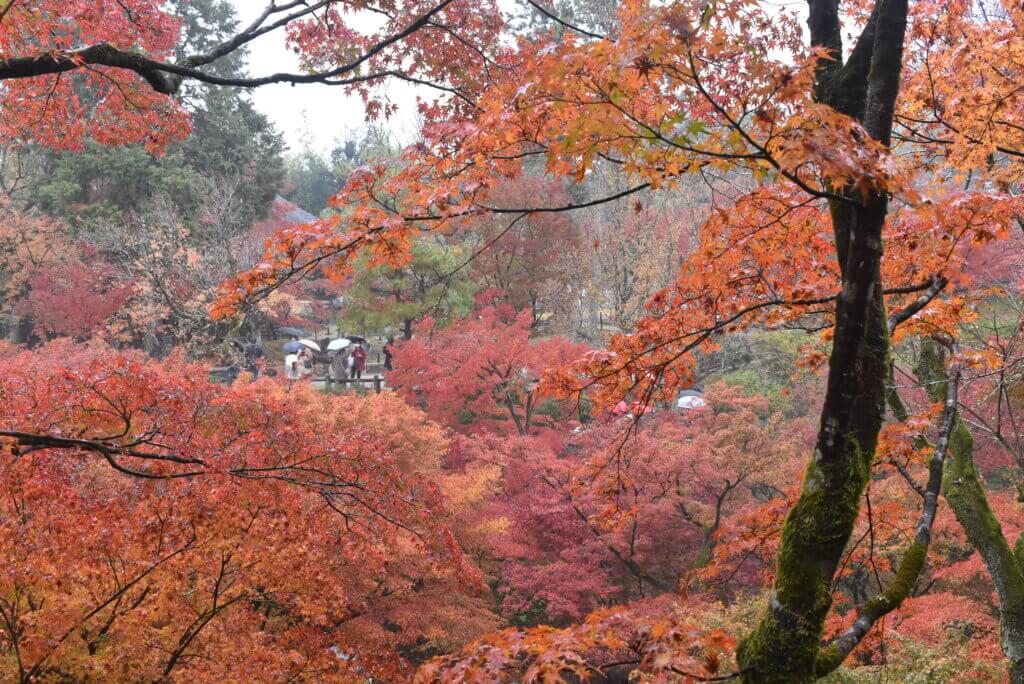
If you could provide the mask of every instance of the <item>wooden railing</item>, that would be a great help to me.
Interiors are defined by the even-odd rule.
[[[383,392],[384,378],[378,375],[372,377],[358,378],[334,379],[328,376],[316,376],[310,375],[303,379],[313,383],[323,383],[328,390],[332,388],[335,383],[346,387],[354,385],[358,386],[364,384],[373,386],[376,393]],[[209,372],[212,379],[218,382],[227,383],[233,382],[244,369],[230,366],[222,366],[220,367],[210,367]]]
[[[384,378],[378,375],[370,378],[357,378],[333,379],[328,376],[322,377],[310,377],[311,381],[316,382],[324,382],[327,389],[332,388],[333,384],[337,383],[343,386],[366,384],[373,384],[376,393],[380,393],[383,388]]]

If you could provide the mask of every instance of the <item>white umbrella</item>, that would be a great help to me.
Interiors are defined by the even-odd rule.
[[[317,352],[321,351],[320,347],[315,341],[307,339],[298,340],[298,343],[307,347]]]
[[[328,351],[337,351],[343,349],[351,344],[350,340],[346,338],[338,338],[330,341],[327,347]]]

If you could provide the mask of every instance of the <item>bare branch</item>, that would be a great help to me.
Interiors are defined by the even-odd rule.
[[[279,73],[253,78],[234,78],[217,76],[197,69],[234,51],[255,38],[328,4],[331,0],[321,0],[300,10],[268,26],[261,26],[271,14],[300,5],[296,1],[276,8],[272,3],[255,22],[239,34],[204,54],[184,58],[175,64],[152,59],[138,52],[122,50],[106,43],[47,54],[38,54],[0,59],[0,81],[63,73],[91,66],[102,66],[133,71],[146,80],[155,91],[164,94],[175,94],[184,79],[190,79],[214,85],[251,88],[278,83],[348,85],[390,77],[395,77],[447,91],[462,97],[466,96],[451,88],[392,70],[380,71],[359,75],[360,67],[387,48],[407,38],[429,24],[431,19],[455,0],[443,0],[411,22],[406,28],[390,35],[369,47],[353,61],[326,71],[303,74]]]
[[[888,325],[889,334],[891,335],[897,326],[904,322],[923,309],[945,288],[948,283],[948,279],[943,276],[939,275],[934,277],[928,290],[921,295],[906,307],[890,315]]]
[[[608,40],[608,37],[600,34],[591,32],[570,23],[560,18],[550,11],[534,0],[526,0],[529,5],[545,16],[563,27],[585,36],[601,40]]]

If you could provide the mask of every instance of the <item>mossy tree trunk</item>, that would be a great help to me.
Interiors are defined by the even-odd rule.
[[[905,471],[901,471],[915,490],[922,498],[922,507],[913,541],[903,554],[888,587],[859,606],[854,623],[827,646],[820,649],[815,662],[815,675],[824,676],[838,668],[880,619],[900,606],[911,594],[924,568],[938,507],[947,456],[953,447],[955,429],[960,423],[958,407],[958,394],[962,368],[958,361],[952,362],[947,375],[942,356],[935,341],[925,343],[922,361],[934,379],[932,397],[943,403],[938,441],[929,460],[929,474],[926,486],[920,487]],[[892,382],[892,369],[890,364],[887,393],[890,407],[897,420],[907,421],[908,414]],[[907,319],[910,308],[898,312],[890,318],[889,327],[890,334],[899,318]],[[922,435],[915,443],[915,448],[921,449],[929,445]],[[944,287],[945,283],[936,281],[935,287]],[[955,344],[949,347],[955,352]]]
[[[1024,535],[1017,541],[1016,550],[1011,548],[998,520],[994,515],[988,503],[985,491],[973,460],[973,439],[965,424],[961,420],[956,427],[951,453],[952,457],[947,466],[944,494],[973,547],[979,552],[991,576],[999,599],[1001,647],[1009,662],[1010,681],[1014,684],[1024,684],[1024,562]]]
[[[833,577],[853,529],[868,479],[884,411],[889,339],[881,283],[882,231],[888,209],[888,197],[875,191],[862,196],[849,191],[847,202],[833,201],[831,211],[842,289],[836,307],[835,331],[825,398],[815,450],[807,467],[801,495],[784,522],[771,603],[754,632],[741,643],[737,657],[745,682],[804,682],[813,681],[824,621],[831,606]],[[862,122],[870,135],[884,144],[889,144],[901,70],[907,8],[907,0],[877,0],[869,21],[844,65],[837,0],[809,0],[812,44],[827,49],[834,58],[820,66],[816,94],[821,101]]]
[[[983,483],[973,460],[973,438],[965,422],[958,418],[952,430],[949,442],[949,457],[945,464],[943,493],[972,546],[979,552],[992,578],[999,601],[1002,650],[1010,662],[1008,666],[1010,679],[1013,684],[1024,684],[1024,534],[1018,539],[1015,550],[1011,548],[998,520],[989,505]],[[938,401],[943,389],[941,362],[932,351],[933,346],[925,344],[918,367],[918,380],[934,401]]]

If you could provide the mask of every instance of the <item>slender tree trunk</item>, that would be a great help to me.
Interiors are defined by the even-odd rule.
[[[990,508],[982,481],[973,459],[973,438],[965,422],[958,417],[949,440],[949,457],[946,461],[943,483],[943,493],[972,546],[979,552],[991,576],[999,599],[1001,647],[1008,660],[1009,677],[1012,684],[1024,684],[1024,535],[1018,538],[1015,550],[1011,548],[998,520]],[[943,389],[943,374],[940,361],[933,355],[929,355],[927,347],[923,350],[917,376],[934,402],[940,400]]]
[[[951,458],[947,463],[944,492],[946,499],[972,545],[980,554],[991,576],[999,599],[1001,647],[1009,662],[1010,681],[1014,684],[1024,684],[1024,534],[1018,541],[1015,550],[1011,548],[999,522],[989,506],[983,485],[973,460],[973,439],[965,424],[961,421],[957,424],[951,448]]]

